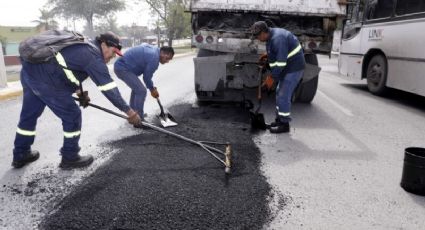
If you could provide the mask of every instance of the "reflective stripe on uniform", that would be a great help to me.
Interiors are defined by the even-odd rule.
[[[80,135],[81,133],[81,131],[69,132],[65,132],[64,130],[64,137],[67,138],[72,138]]]
[[[98,86],[98,89],[102,91],[105,91],[110,90],[117,87],[116,83],[114,82],[110,82],[110,83],[100,86]]]
[[[25,130],[21,129],[18,127],[17,129],[17,133],[24,136],[35,136],[36,134],[36,132],[34,131]]]
[[[293,56],[300,51],[302,47],[301,47],[300,43],[295,49],[288,54],[288,58],[292,57]]]
[[[68,79],[73,83],[77,85],[81,84],[80,83],[74,75],[72,71],[64,68],[63,69]],[[55,57],[59,64],[64,67],[67,67],[65,60],[62,55],[58,52]]]
[[[276,62],[268,64],[271,66],[269,67],[277,67],[275,66],[279,67],[283,67],[286,66],[286,62]]]
[[[302,48],[300,44],[296,47],[296,48],[289,53],[287,57],[288,59],[298,53]],[[287,63],[285,62],[275,62],[273,63],[269,63],[270,67],[282,67],[286,66]]]
[[[287,113],[283,112],[278,112],[278,115],[281,116],[290,116],[290,112]]]

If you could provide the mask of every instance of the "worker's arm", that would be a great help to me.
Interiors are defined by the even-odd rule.
[[[287,64],[288,48],[288,44],[287,40],[283,37],[279,36],[280,37],[273,38],[271,41],[270,54],[268,55],[270,68],[271,68],[272,76],[273,78],[278,79],[281,74],[284,70]]]
[[[129,105],[125,101],[122,97],[118,89],[116,84],[113,80],[110,75],[107,67],[103,60],[102,60],[100,56],[95,58],[86,66],[85,70],[101,92],[102,92],[113,105],[122,111],[127,113],[130,109]]]
[[[154,72],[157,70],[159,64],[157,60],[151,59],[153,60],[148,63],[147,64],[145,70],[143,74],[143,80],[147,88],[151,91],[155,88],[152,80]]]

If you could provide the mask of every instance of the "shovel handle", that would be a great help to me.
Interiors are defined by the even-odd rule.
[[[164,110],[159,98],[156,98],[157,101],[161,111],[161,115],[165,114],[164,111]]]
[[[262,87],[262,73],[263,67],[261,66],[259,70],[259,84],[258,88],[257,99],[260,100],[262,99],[262,91],[261,93],[262,89],[261,91]]]
[[[106,112],[119,117],[126,119],[128,119],[128,117],[124,115],[108,109],[91,103],[88,103],[88,105],[95,108]],[[74,97],[74,100],[79,101],[79,99]]]

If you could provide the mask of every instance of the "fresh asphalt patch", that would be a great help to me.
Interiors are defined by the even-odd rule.
[[[59,203],[55,210],[44,218],[39,227],[43,229],[260,229],[272,219],[273,213],[270,209],[269,202],[273,192],[261,170],[261,154],[252,139],[248,113],[240,107],[228,105],[194,107],[188,104],[171,107],[171,112],[178,122],[178,126],[166,129],[196,140],[231,142],[233,150],[233,163],[231,176],[225,176],[224,166],[200,147],[152,130],[141,130],[140,134],[111,143],[111,147],[119,150],[111,159],[85,180],[69,195]]]

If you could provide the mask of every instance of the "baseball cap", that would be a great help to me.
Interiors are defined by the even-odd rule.
[[[97,39],[97,40],[105,42],[109,47],[114,47],[114,51],[117,55],[122,56],[123,56],[122,51],[121,53],[122,44],[121,46],[119,37],[112,32],[108,31],[108,32],[101,34],[100,35]]]
[[[268,26],[267,26],[266,22],[262,21],[256,21],[251,27],[251,31],[252,35],[251,39],[256,39],[258,35],[260,35],[261,32],[268,32],[269,30]]]

